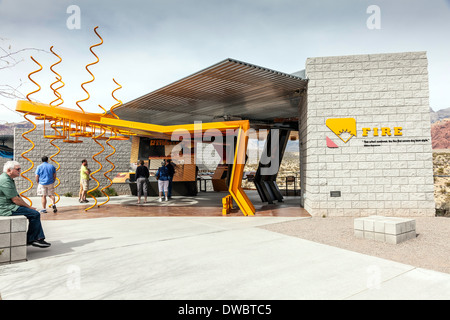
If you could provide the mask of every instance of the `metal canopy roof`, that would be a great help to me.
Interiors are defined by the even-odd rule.
[[[270,122],[278,118],[298,118],[298,107],[302,94],[307,84],[307,80],[300,77],[272,70],[232,59],[227,59],[212,66],[141,97],[117,107],[114,111],[121,119],[125,120],[164,125],[174,125],[192,123],[196,121],[209,122],[219,121],[224,118],[234,119],[239,118],[252,121]]]

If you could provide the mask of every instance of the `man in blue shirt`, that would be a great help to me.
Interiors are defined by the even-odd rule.
[[[57,209],[55,203],[55,198],[54,183],[56,179],[56,170],[53,165],[48,163],[48,157],[43,155],[42,160],[42,164],[37,167],[36,172],[36,181],[38,184],[37,195],[42,197],[41,201],[43,208],[39,213],[47,213],[46,208],[47,201],[46,197],[48,196],[51,199],[53,212],[56,213]]]

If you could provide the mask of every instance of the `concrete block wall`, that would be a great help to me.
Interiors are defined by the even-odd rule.
[[[80,182],[79,170],[81,166],[81,160],[88,159],[88,166],[92,172],[96,171],[100,167],[91,157],[103,149],[90,138],[81,138],[83,143],[71,144],[73,143],[64,143],[60,140],[55,140],[54,144],[61,148],[61,152],[53,158],[60,163],[60,168],[56,176],[61,180],[61,184],[57,187],[56,191],[61,197],[66,193],[70,192],[74,197],[78,197]],[[37,195],[37,185],[35,182],[35,172],[38,165],[42,163],[41,158],[45,155],[49,157],[57,152],[57,149],[48,143],[50,140],[43,137],[43,126],[38,126],[36,130],[26,135],[30,139],[35,143],[35,148],[31,151],[24,155],[34,161],[34,168],[24,175],[33,181],[34,187],[24,195],[28,197]],[[120,172],[128,172],[130,165],[131,140],[123,141],[110,141],[110,144],[116,148],[116,153],[107,159],[114,163],[115,168],[112,172],[108,173],[108,177],[112,179]],[[31,144],[21,136],[27,130],[16,129],[14,143],[14,159],[20,163],[24,171],[32,165],[29,162],[21,157],[21,154],[31,148]],[[93,175],[100,183],[100,189],[108,185],[109,181],[102,175],[113,167],[103,159],[114,151],[106,144],[104,140],[98,140],[106,150],[96,158],[103,166],[102,170]],[[30,183],[24,178],[19,177],[15,179],[17,190],[21,192],[29,187]],[[130,194],[130,190],[128,185],[114,184],[111,186],[120,194]],[[90,180],[90,189],[94,188],[96,184],[94,180]],[[57,165],[49,159],[49,163]]]
[[[299,124],[301,137],[303,200],[305,209],[312,215],[343,216],[362,216],[375,215],[398,216],[435,216],[433,170],[430,125],[428,76],[426,52],[406,52],[387,54],[371,54],[347,56],[310,58],[306,62],[306,75],[309,80],[306,103],[301,107]],[[356,120],[356,134],[346,144],[326,126],[327,119],[341,119],[352,118]],[[391,135],[382,136],[380,128],[390,128]],[[336,144],[337,148],[328,148],[326,141],[327,137]],[[401,128],[402,136],[393,136],[394,128]],[[331,197],[331,191],[340,191],[340,197]],[[363,128],[370,128],[367,136],[363,136]],[[379,128],[378,136],[374,136],[374,128]]]

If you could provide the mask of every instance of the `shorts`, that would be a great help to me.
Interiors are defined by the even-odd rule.
[[[168,192],[169,181],[164,181],[158,180],[158,186],[159,192],[165,191],[163,192]]]
[[[52,183],[53,184],[45,185],[38,184],[37,191],[37,195],[40,196],[54,196],[55,194],[54,188],[54,184]]]
[[[80,191],[88,191],[89,189],[89,180],[81,179],[80,180]]]

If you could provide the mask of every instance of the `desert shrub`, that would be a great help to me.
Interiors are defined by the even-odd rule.
[[[118,194],[114,188],[111,187],[104,190],[104,192],[109,196],[118,196]]]
[[[90,192],[88,192],[88,194],[96,198],[99,197],[100,197],[104,196],[99,189],[96,189]]]
[[[102,189],[96,189],[91,192],[87,193],[90,195],[96,198],[100,197],[104,197],[105,196],[101,190]],[[114,188],[108,188],[103,191],[109,196],[118,196],[118,194]]]
[[[436,216],[445,216],[450,217],[450,194],[448,195],[447,195],[440,207],[436,208]]]

